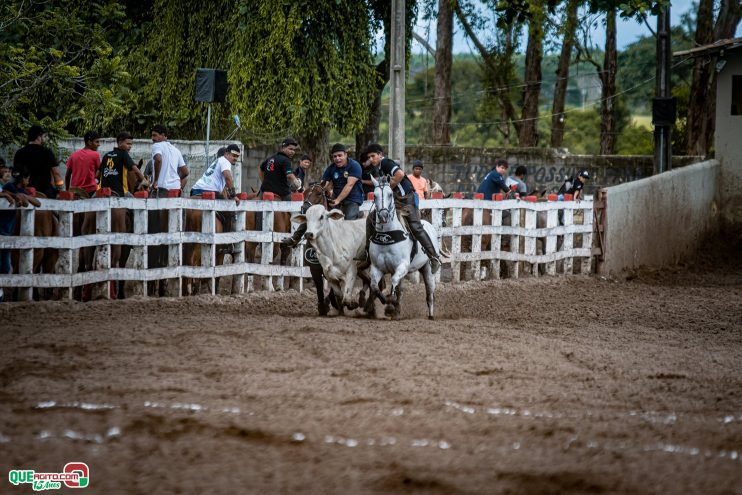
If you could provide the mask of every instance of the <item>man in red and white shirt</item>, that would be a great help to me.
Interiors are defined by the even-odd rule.
[[[65,183],[67,190],[74,188],[82,189],[91,195],[94,194],[97,189],[96,175],[99,169],[101,157],[97,150],[100,145],[100,135],[95,131],[89,131],[84,136],[85,147],[71,154],[66,163]]]

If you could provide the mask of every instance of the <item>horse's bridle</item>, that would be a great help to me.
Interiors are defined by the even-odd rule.
[[[328,204],[327,192],[322,187],[320,182],[316,182],[311,184],[309,190],[310,193],[314,192],[316,189],[320,189],[323,200],[323,203],[326,209]],[[302,206],[302,212],[305,213],[310,207],[321,203],[312,203],[309,199],[305,199]]]
[[[381,207],[376,210],[376,224],[384,224],[388,223],[391,218],[391,213],[389,207],[384,207],[384,196],[383,191],[385,186],[390,186],[386,181],[380,181],[378,187],[382,189],[382,193],[380,197]],[[386,220],[382,221],[380,218],[381,212],[386,212]],[[394,200],[392,198],[392,206]]]

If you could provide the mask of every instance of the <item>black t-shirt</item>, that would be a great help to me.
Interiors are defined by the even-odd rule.
[[[580,191],[580,195],[582,195],[582,191],[584,187],[584,183],[578,178],[577,177],[573,179],[571,188],[569,188],[566,192],[566,194],[575,194],[575,192]]]
[[[30,187],[34,187],[38,191],[48,195],[52,190],[52,180],[51,169],[57,165],[56,158],[51,150],[39,144],[27,144],[16,152],[13,162],[15,168],[22,167],[27,169],[30,174]]]
[[[392,177],[397,170],[402,170],[404,172],[398,164],[389,158],[384,158],[379,165],[380,173],[382,175],[387,175]],[[405,174],[403,180],[399,184],[396,192],[400,193],[403,195],[414,193],[414,188],[410,180],[409,180]]]
[[[105,154],[102,158],[99,171],[100,176],[99,188],[110,187],[112,191],[120,196],[124,196],[128,189],[127,171],[132,170],[134,163],[128,152],[115,148],[113,150]]]
[[[379,178],[379,171],[378,167],[372,166],[362,167],[362,181],[371,180],[371,176],[377,179]],[[363,189],[364,197],[370,192],[374,192],[374,187],[364,184],[362,184]]]
[[[263,192],[271,192],[282,197],[291,194],[287,179],[288,175],[293,173],[291,166],[291,160],[283,153],[279,152],[261,163],[260,167],[264,174],[264,179],[261,188]]]

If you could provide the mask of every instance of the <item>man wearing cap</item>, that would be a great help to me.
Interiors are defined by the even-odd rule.
[[[321,179],[321,184],[326,190],[331,190],[333,199],[329,201],[328,207],[342,209],[346,220],[355,220],[358,216],[360,207],[363,202],[363,192],[361,182],[362,170],[360,164],[348,156],[345,146],[336,142],[331,149],[331,156],[333,163],[326,168]]]
[[[423,169],[423,165],[422,161],[417,159],[412,161],[413,173],[407,175],[408,178],[412,183],[415,192],[421,200],[429,196],[429,192],[428,181],[422,175]]]
[[[71,154],[66,163],[65,185],[68,191],[74,188],[80,189],[91,195],[94,194],[98,187],[96,180],[96,176],[100,166],[101,157],[97,151],[100,145],[100,135],[95,131],[89,131],[84,136],[85,147]]]
[[[581,170],[578,174],[576,180],[572,180],[570,187],[566,188],[565,193],[568,194],[572,194],[575,201],[579,201],[582,199],[585,182],[587,180],[590,178],[588,170]]]
[[[303,154],[299,159],[299,166],[294,170],[294,174],[301,182],[301,186],[298,190],[299,192],[303,192],[304,188],[307,184],[306,183],[307,178],[306,176],[310,169],[312,164],[312,161],[309,155]]]
[[[291,190],[297,191],[301,186],[301,183],[294,173],[291,162],[298,148],[298,142],[291,137],[285,139],[281,144],[279,152],[270,157],[260,164],[259,173],[259,177],[261,181],[260,195],[262,200],[262,194],[266,192],[271,192],[285,201],[291,201]]]
[[[431,265],[432,272],[436,273],[440,267],[441,261],[427,233],[421,224],[418,203],[419,199],[414,190],[412,183],[399,165],[389,158],[385,158],[382,147],[376,143],[368,145],[367,151],[372,164],[379,167],[380,174],[390,176],[390,185],[395,194],[395,199],[402,203],[401,207],[406,207],[408,214],[407,218],[411,232],[429,258]],[[375,236],[374,215],[367,215],[367,238],[365,259],[361,259],[357,261],[368,261],[368,249],[371,237]]]
[[[495,166],[484,178],[477,191],[479,193],[483,193],[485,199],[489,200],[492,199],[492,195],[501,192],[508,193],[510,190],[506,183],[505,179],[509,165],[507,161],[503,159],[497,159]]]
[[[157,124],[151,128],[151,137],[153,144],[151,151],[154,168],[154,178],[151,187],[155,192],[155,197],[168,197],[169,190],[182,190],[185,185],[189,171],[187,166],[180,151],[168,141],[168,130],[163,124]]]
[[[28,144],[18,150],[14,156],[13,164],[14,168],[24,168],[30,172],[30,186],[35,188],[39,192],[44,194],[49,198],[56,198],[57,192],[63,188],[64,182],[59,171],[57,161],[52,151],[44,145],[46,134],[45,129],[38,125],[32,125],[27,133]]]

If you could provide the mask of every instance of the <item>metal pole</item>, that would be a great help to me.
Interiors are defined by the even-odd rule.
[[[207,120],[207,129],[206,133],[205,152],[205,170],[210,165],[209,160],[209,151],[210,129],[211,107],[211,102],[208,103]]]
[[[405,0],[392,0],[391,39],[391,72],[390,76],[391,88],[391,98],[389,120],[389,157],[396,161],[404,168],[405,156],[405,71],[406,64],[405,57],[406,53],[405,38]]]
[[[655,123],[654,138],[655,143],[654,162],[654,173],[658,174],[672,169],[672,163],[671,134],[673,122],[670,121],[668,109],[674,103],[670,101],[671,95],[671,67],[672,61],[670,21],[670,7],[668,6],[662,9],[658,15],[657,22],[657,45],[656,52],[657,58],[656,81],[656,97],[654,101],[655,105],[662,105],[665,111],[660,121]],[[659,117],[654,111],[654,119]]]

